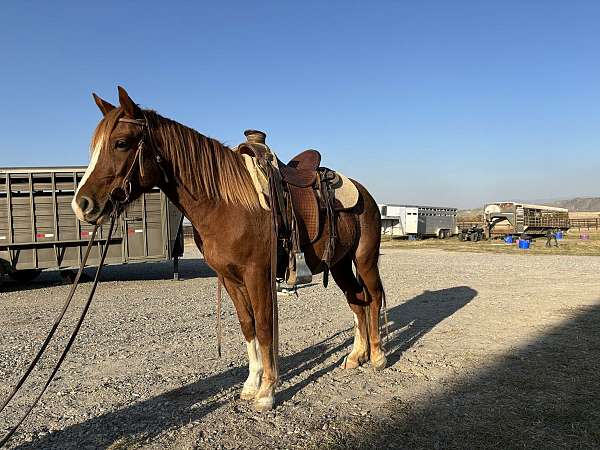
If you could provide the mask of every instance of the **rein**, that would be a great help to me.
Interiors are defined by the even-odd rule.
[[[33,410],[52,381],[62,364],[74,342],[88,311],[99,281],[99,277],[107,255],[117,217],[116,213],[112,214],[107,239],[102,251],[100,262],[97,268],[92,287],[78,321],[73,331],[69,340],[55,366],[40,392],[21,418],[0,441],[0,447],[7,443],[20,426]],[[79,283],[80,278],[95,240],[99,225],[95,225],[79,269],[62,309],[57,316],[51,329],[35,357],[11,393],[2,404],[0,410],[0,414],[4,411],[6,407],[18,392],[28,378],[47,348],[63,318],[71,302]]]

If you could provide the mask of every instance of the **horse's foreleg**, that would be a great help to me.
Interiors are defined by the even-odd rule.
[[[220,278],[233,301],[244,337],[246,341],[249,364],[249,373],[242,390],[240,397],[245,400],[252,400],[256,395],[260,387],[261,380],[263,369],[263,364],[256,336],[253,313],[251,304],[245,288],[242,284],[236,283],[225,278]]]
[[[244,400],[251,400],[255,398],[260,388],[263,370],[263,363],[260,348],[257,339],[255,338],[250,341],[246,342],[249,362],[249,374],[244,384],[240,397]]]
[[[259,272],[254,274],[248,274],[245,280],[246,287],[252,305],[255,322],[255,330],[258,343],[258,353],[262,359],[262,365],[263,369],[260,387],[255,397],[255,409],[258,411],[265,411],[273,409],[275,391],[278,381],[278,374],[272,346],[273,342],[273,313],[271,295],[271,288],[269,280],[268,273]]]

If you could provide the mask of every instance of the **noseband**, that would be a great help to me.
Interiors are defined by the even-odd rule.
[[[129,123],[141,126],[143,130],[142,136],[139,141],[133,161],[126,174],[120,186],[113,189],[110,194],[110,197],[115,206],[123,206],[129,203],[131,194],[132,186],[131,181],[135,167],[139,166],[139,171],[140,181],[144,176],[144,152],[146,149],[151,152],[154,159],[162,173],[165,182],[168,183],[168,178],[167,173],[163,165],[164,161],[157,150],[158,148],[152,134],[147,118],[145,116],[141,119],[134,119],[122,117],[117,120],[120,122]],[[146,141],[150,145],[146,146]]]

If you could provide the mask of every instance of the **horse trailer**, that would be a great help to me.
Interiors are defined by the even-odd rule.
[[[487,227],[488,236],[514,234],[518,235],[523,234],[527,234],[533,236],[539,236],[543,235],[549,230],[561,230],[565,231],[569,229],[569,218],[567,209],[542,205],[537,205],[514,202],[496,202],[485,205],[483,214],[485,223]]]
[[[413,236],[418,238],[427,237],[437,237],[443,239],[456,234],[457,230],[456,216],[458,212],[456,208],[407,205],[381,204],[379,206],[382,218],[382,234],[394,237],[409,237]]]
[[[94,226],[79,221],[72,210],[71,203],[75,191],[85,172],[86,167],[44,167],[40,168],[0,168],[0,274],[6,274],[15,279],[24,281],[35,277],[44,269],[69,269],[78,268]],[[120,216],[107,253],[107,264],[119,264],[146,261],[173,260],[175,277],[177,277],[177,260],[183,253],[182,214],[159,189],[143,195],[129,206]],[[88,259],[88,265],[98,264],[102,245],[107,241],[108,225],[104,225],[98,231],[95,241],[96,247]]]

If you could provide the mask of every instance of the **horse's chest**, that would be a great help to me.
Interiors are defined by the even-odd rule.
[[[240,252],[240,248],[232,245],[226,245],[222,242],[208,242],[204,241],[204,258],[208,265],[220,274],[232,278],[239,278],[243,272],[242,268],[246,266],[248,257],[244,252]]]

